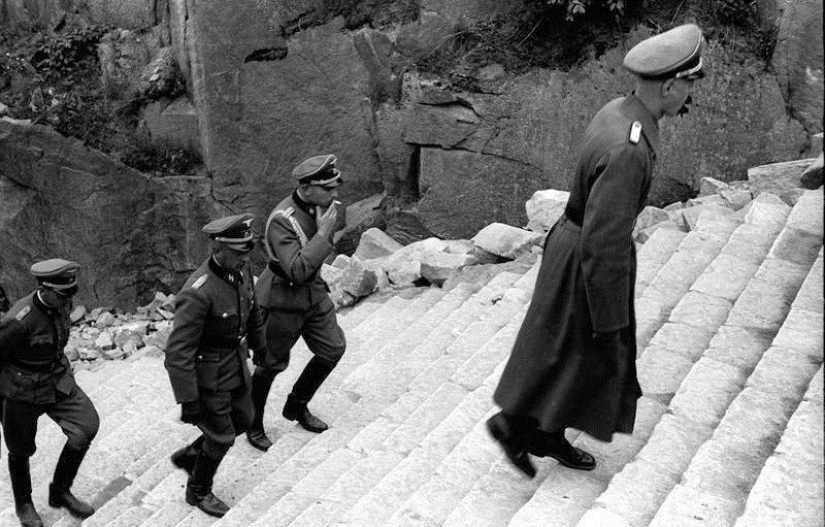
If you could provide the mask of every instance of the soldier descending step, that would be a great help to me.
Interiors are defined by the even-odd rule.
[[[323,155],[306,159],[291,172],[299,185],[292,195],[277,205],[270,215],[265,228],[264,243],[270,260],[255,286],[266,318],[266,353],[255,355],[252,396],[255,407],[255,420],[247,436],[251,445],[265,451],[273,444],[263,430],[264,411],[270,388],[276,375],[288,367],[291,349],[302,336],[313,356],[295,383],[283,409],[283,417],[296,421],[306,430],[320,434],[329,426],[310,412],[307,405],[341,358],[346,348],[345,335],[337,322],[335,308],[319,272],[324,261],[333,251],[332,236],[343,222],[338,210],[337,189],[342,183],[335,155]]]
[[[189,278],[176,298],[174,325],[167,344],[165,362],[176,401],[182,406],[181,421],[197,426],[203,432],[194,442],[172,454],[171,461],[189,474],[185,495],[186,502],[215,517],[222,517],[230,508],[212,493],[213,479],[222,459],[234,443],[235,437],[247,431],[253,418],[253,410],[250,393],[250,373],[247,365],[248,347],[260,355],[264,347],[263,319],[255,296],[249,256],[254,246],[251,224],[254,218],[250,213],[219,219],[206,225],[203,230],[214,242],[213,253]]]
[[[31,265],[31,274],[37,279],[38,288],[14,304],[0,323],[0,413],[8,454],[8,464],[16,513],[23,527],[41,527],[43,523],[32,502],[32,487],[29,460],[36,450],[37,421],[45,413],[61,427],[68,440],[59,457],[49,489],[48,504],[53,507],[65,507],[74,517],[85,518],[93,514],[95,509],[74,496],[70,490],[82,462],[99,428],[99,416],[91,400],[75,382],[70,363],[64,352],[70,333],[70,314],[72,298],[78,290],[77,279],[78,263],[61,259],[51,259]]]
[[[490,433],[501,445],[509,460],[531,479],[537,473],[528,455],[556,458],[564,466],[591,471],[597,465],[592,455],[572,446],[564,437],[566,427],[575,427],[602,441],[611,441],[614,432],[633,433],[636,403],[641,394],[635,367],[636,353],[634,299],[636,260],[632,232],[636,216],[644,206],[652,180],[652,173],[659,146],[658,121],[665,116],[675,116],[686,112],[694,82],[703,76],[701,53],[704,41],[700,28],[690,23],[650,38],[633,47],[625,56],[624,65],[636,78],[634,93],[610,102],[599,111],[584,133],[582,148],[565,213],[550,231],[545,243],[544,258],[536,281],[535,293],[493,398],[502,410],[487,422]]]

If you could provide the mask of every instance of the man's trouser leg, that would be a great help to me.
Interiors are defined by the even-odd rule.
[[[196,459],[201,450],[204,439],[204,435],[201,435],[190,444],[178,450],[172,454],[170,459],[175,466],[186,471],[190,476],[193,471]]]
[[[216,517],[223,517],[230,508],[212,493],[212,488],[215,474],[222,460],[209,457],[204,451],[200,451],[197,456],[190,476],[187,483],[185,498],[187,503],[197,507],[208,515]]]
[[[53,507],[64,507],[75,517],[86,518],[94,514],[94,508],[74,496],[70,490],[84,458],[99,428],[99,417],[90,399],[79,387],[75,387],[70,395],[59,398],[57,402],[49,407],[46,412],[52,420],[58,423],[67,437],[67,441],[59,458],[56,466],[53,480],[49,487],[49,505]]]
[[[300,335],[301,313],[292,312],[265,311],[266,336],[267,346],[265,357],[254,356],[253,360],[256,366],[251,379],[251,396],[254,412],[252,423],[247,433],[247,438],[251,445],[260,450],[266,451],[272,446],[272,442],[265,434],[263,422],[266,404],[271,386],[276,376],[288,367],[290,356],[290,351]]]
[[[300,375],[287,399],[283,412],[285,418],[296,421],[306,430],[318,433],[328,429],[328,425],[310,412],[307,405],[320,387],[333,370],[345,352],[346,344],[344,333],[337,322],[334,305],[330,299],[326,299],[309,310],[304,319],[301,333],[310,350],[314,355]]]
[[[29,459],[34,454],[36,449],[35,440],[38,418],[44,411],[43,406],[9,400],[4,400],[0,405],[0,416],[2,420],[8,452],[8,466],[13,495],[15,503],[15,510],[22,527],[42,527],[43,523],[32,502],[32,488]]]
[[[187,503],[197,507],[207,514],[221,518],[230,508],[212,493],[213,480],[223,458],[233,444],[237,434],[235,423],[245,428],[249,426],[252,410],[248,395],[237,397],[245,388],[232,391],[201,392],[202,419],[198,426],[203,434],[186,487],[185,498]]]
[[[15,504],[15,510],[22,527],[42,527],[43,523],[33,504],[31,496],[32,491],[29,462],[29,458],[9,453],[8,458],[8,464],[10,477]]]

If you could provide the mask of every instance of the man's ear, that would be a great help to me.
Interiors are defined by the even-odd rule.
[[[670,78],[671,79],[664,80],[661,85],[660,91],[663,96],[669,95],[673,88],[676,79]]]

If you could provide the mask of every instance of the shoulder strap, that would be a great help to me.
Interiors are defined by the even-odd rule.
[[[298,236],[301,247],[305,247],[308,242],[308,238],[297,220],[293,215],[294,209],[290,207],[283,210],[274,210],[270,215],[267,221],[264,235],[265,241],[264,245],[270,260],[277,262],[278,260],[270,244],[270,240],[268,234],[271,223],[276,216],[284,216],[290,223]]]
[[[23,320],[30,312],[32,307],[28,305],[24,307],[16,314],[15,319],[19,321]]]
[[[198,289],[204,285],[208,278],[208,274],[204,274],[198,278],[191,284],[191,288],[196,289]]]

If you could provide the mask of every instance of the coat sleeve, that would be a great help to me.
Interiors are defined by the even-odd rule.
[[[595,178],[586,202],[582,227],[581,246],[582,266],[589,309],[594,331],[605,332],[620,330],[630,324],[629,302],[633,290],[632,277],[633,256],[632,233],[638,209],[650,171],[647,158],[641,150],[632,146],[621,145],[613,148],[600,158],[593,170]]]
[[[0,369],[3,365],[12,361],[15,353],[25,349],[28,341],[26,332],[22,324],[13,318],[8,318],[0,321]]]
[[[309,239],[306,245],[302,248],[298,236],[287,218],[281,216],[273,219],[268,232],[268,242],[279,261],[281,267],[290,280],[299,283],[304,283],[312,279],[315,274],[321,267],[325,259],[333,250],[332,243],[317,233]]]
[[[266,345],[265,332],[265,324],[262,311],[255,292],[255,288],[252,288],[252,302],[247,322],[246,332],[247,336],[247,340],[249,348],[255,351],[261,350],[265,350]],[[252,280],[250,271],[248,280]]]
[[[177,295],[173,329],[168,339],[164,363],[168,373],[176,401],[180,403],[195,401],[199,399],[199,393],[195,363],[206,318],[209,311],[209,301],[198,289],[186,288]]]

